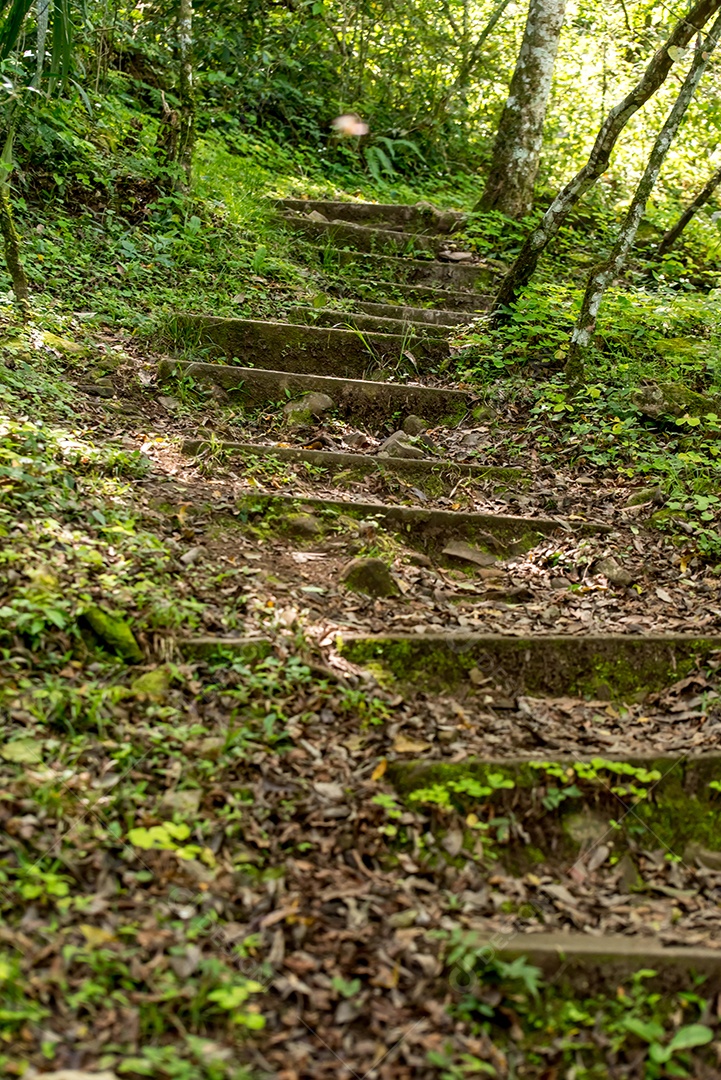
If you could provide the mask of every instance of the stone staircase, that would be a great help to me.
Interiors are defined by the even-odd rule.
[[[287,555],[299,552],[349,562],[369,534],[415,574],[413,599],[399,571],[379,577],[374,566],[353,588],[340,585],[331,603],[316,584],[311,612],[330,672],[343,681],[364,672],[369,700],[376,682],[403,696],[405,729],[395,717],[386,732],[372,731],[383,767],[374,781],[361,764],[349,802],[390,785],[401,807],[431,805],[427,835],[407,834],[408,851],[399,857],[388,840],[384,873],[395,861],[408,897],[409,928],[422,904],[422,875],[437,875],[455,897],[461,921],[496,956],[525,955],[580,994],[652,966],[662,989],[691,988],[693,972],[706,976],[704,992],[721,989],[721,853],[720,804],[712,784],[721,780],[714,676],[721,654],[717,619],[704,635],[679,632],[673,624],[645,633],[644,595],[626,596],[629,583],[609,570],[614,551],[643,547],[643,533],[599,519],[592,497],[563,513],[544,513],[532,486],[537,478],[509,461],[486,464],[461,442],[484,422],[484,407],[453,383],[454,334],[484,309],[500,267],[462,250],[462,216],[429,207],[286,199],[277,204],[280,225],[300,236],[309,266],[326,268],[328,298],[321,308],[290,304],[283,322],[184,314],[175,321],[177,340],[198,349],[204,359],[163,360],[160,378],[183,377],[229,392],[244,409],[287,414],[288,422],[273,440],[221,440],[202,433],[184,444],[184,453],[202,458],[210,451],[241,471],[251,462],[276,461],[312,469],[317,493],[280,493],[261,480],[250,491],[240,516],[283,571]],[[568,548],[589,552],[585,580],[562,584],[540,568]],[[186,655],[248,648],[249,638],[228,635],[179,642]],[[666,752],[665,730],[680,715],[694,726],[690,752]],[[566,599],[581,596],[590,615],[569,633],[555,633]],[[615,594],[639,605],[635,632],[617,632]],[[333,417],[344,423],[348,443],[324,449],[325,425]],[[382,481],[387,495],[374,503],[354,482]],[[546,606],[539,615],[525,616],[535,589],[545,590]],[[455,508],[449,496],[461,486],[467,508]],[[493,891],[502,882],[515,899],[503,901]],[[518,631],[516,621],[528,617],[535,630]],[[351,449],[371,438],[371,452]]]

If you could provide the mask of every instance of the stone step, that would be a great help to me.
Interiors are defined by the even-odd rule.
[[[404,334],[368,333],[350,329],[337,329],[280,322],[188,314],[174,315],[170,332],[175,343],[210,349],[216,354],[236,358],[254,367],[302,374],[333,375],[343,378],[360,379],[375,369],[387,366],[413,369],[403,354],[409,344]],[[437,365],[449,356],[449,349],[446,342],[437,338],[414,339],[413,359],[426,365]]]
[[[455,288],[469,290],[480,288],[492,288],[500,279],[499,270],[488,262],[462,263],[443,262],[433,259],[406,258],[398,256],[365,254],[356,251],[337,250],[328,253],[328,261],[334,261],[340,268],[352,268],[356,274],[382,280],[393,284]],[[324,262],[324,270],[328,272],[328,265]]]
[[[326,522],[330,521],[329,514],[350,521],[373,521],[374,527],[398,534],[405,543],[442,559],[443,548],[452,540],[463,541],[494,555],[517,554],[529,550],[547,536],[570,531],[577,535],[591,535],[611,531],[608,525],[592,522],[574,522],[570,524],[553,519],[427,509],[422,507],[311,497],[301,497],[259,492],[245,499],[248,515],[281,522],[299,511],[321,515]],[[349,638],[342,649],[354,650],[358,656],[364,655],[364,648],[373,652],[375,638],[359,638],[356,644]],[[377,638],[381,644],[405,640],[401,635]],[[468,669],[459,662],[458,678],[466,678]],[[410,647],[409,653],[420,666],[420,653]],[[381,659],[382,647],[378,656],[373,653],[369,660]],[[337,527],[336,521],[328,529]]]
[[[220,451],[233,458],[238,457],[260,460],[267,459],[285,461],[299,465],[305,464],[321,468],[334,479],[360,480],[373,476],[393,475],[433,495],[441,494],[452,488],[462,479],[469,478],[479,481],[495,482],[503,487],[525,485],[527,477],[525,470],[515,467],[495,467],[452,462],[435,459],[412,459],[314,450],[285,446],[250,444],[235,442],[221,442],[213,444],[212,451]],[[181,449],[185,455],[196,456],[211,446],[206,439],[185,440]]]
[[[281,221],[286,228],[308,237],[311,241],[324,242],[338,248],[346,246],[356,251],[369,254],[380,253],[407,255],[411,257],[420,253],[429,253],[437,255],[448,247],[449,240],[412,232],[391,231],[386,229],[350,223],[345,221],[322,221],[293,213],[282,214]]]
[[[288,309],[288,322],[295,324],[339,328],[351,328],[372,334],[394,334],[413,342],[429,337],[446,339],[451,333],[452,327],[430,322],[412,322],[402,317],[386,317],[365,313],[358,313],[328,308],[312,308],[295,306]]]
[[[367,281],[351,278],[344,282],[337,279],[329,280],[327,284],[328,291],[338,296],[374,302],[382,301],[386,304],[402,303],[416,307],[423,304],[428,304],[427,310],[443,309],[455,312],[482,313],[490,310],[493,300],[492,295],[447,288],[439,288],[423,285],[410,285],[384,280]]]
[[[570,635],[546,635],[527,637],[455,633],[417,635],[392,634],[379,636],[355,635],[344,636],[339,646],[342,655],[361,666],[371,665],[398,681],[435,689],[447,689],[465,684],[470,687],[470,671],[478,672],[474,679],[488,678],[511,698],[517,695],[612,697],[616,699],[641,700],[644,694],[664,688],[693,671],[697,665],[721,658],[721,637],[699,637],[691,635],[652,635],[634,636],[618,634]]]
[[[414,414],[431,423],[457,423],[467,411],[468,398],[463,392],[416,385],[300,374],[264,369],[166,359],[158,364],[159,378],[186,377],[234,391],[234,400],[249,410],[271,405],[277,406],[307,393],[318,392],[329,395],[341,416],[360,422],[376,424]]]
[[[339,220],[380,229],[403,231],[446,234],[454,232],[462,226],[466,215],[457,211],[441,211],[427,203],[412,205],[338,201],[334,200],[285,198],[275,201],[278,209],[305,214],[320,213],[329,220]]]
[[[509,962],[524,956],[528,963],[540,969],[545,980],[582,999],[597,993],[616,994],[619,987],[628,982],[641,970],[653,972],[642,981],[647,991],[666,995],[689,990],[695,985],[695,976],[703,977],[701,994],[711,997],[721,991],[721,950],[693,944],[666,945],[651,934],[587,934],[576,932],[527,933],[510,931],[506,934],[479,929],[474,944],[488,958],[495,956]]]
[[[355,305],[359,310],[375,317],[406,321],[412,324],[426,324],[430,327],[440,327],[451,328],[456,326],[468,324],[472,316],[469,312],[415,307],[403,305],[375,303],[367,301],[356,301]]]

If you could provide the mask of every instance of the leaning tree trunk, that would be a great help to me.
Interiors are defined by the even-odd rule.
[[[178,160],[184,171],[187,183],[190,183],[193,149],[195,138],[195,100],[193,62],[193,9],[192,0],[179,0],[178,19],[179,85],[179,95],[180,101],[178,143]]]
[[[665,233],[656,250],[655,255],[660,258],[668,252],[695,215],[710,199],[721,182],[721,166],[712,174],[712,175],[702,190],[681,215],[675,224]]]
[[[663,46],[655,53],[641,79],[625,98],[610,111],[601,126],[587,163],[566,185],[558,194],[536,228],[527,238],[515,262],[501,284],[491,315],[492,323],[497,324],[507,317],[508,307],[514,303],[520,291],[531,279],[541,255],[549,243],[557,234],[569,213],[607,168],[611,153],[621,133],[631,118],[662,85],[669,73],[679,50],[685,48],[694,36],[721,7],[721,0],[696,0],[685,17],[677,23]]]
[[[27,320],[30,314],[30,307],[28,281],[22,263],[19,238],[14,224],[8,182],[4,179],[0,184],[0,232],[2,233],[6,265],[11,278],[12,286],[18,308],[23,318]]]
[[[593,338],[599,309],[606,290],[611,282],[621,271],[632,246],[650,195],[672,142],[676,135],[717,42],[718,35],[721,30],[721,15],[718,15],[704,43],[698,41],[691,66],[674,105],[656,139],[643,174],[615,243],[607,259],[593,270],[588,283],[577,322],[571,337],[571,344],[565,370],[572,382],[580,382],[584,374],[584,356]]]
[[[565,14],[566,0],[530,0],[527,21],[522,44],[495,140],[492,162],[483,195],[476,208],[481,211],[496,209],[511,217],[520,218],[532,210],[535,182],[541,154],[543,131],[558,45]]]

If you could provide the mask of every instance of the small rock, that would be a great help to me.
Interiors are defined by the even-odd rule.
[[[421,418],[411,413],[404,421],[402,429],[405,434],[411,436],[419,436],[427,430],[429,425]]]
[[[184,566],[189,567],[200,561],[205,553],[205,549],[201,546],[196,546],[189,549],[181,556],[179,560]]]
[[[452,541],[445,546],[442,553],[447,556],[482,567],[488,567],[492,566],[497,562],[496,557],[464,542],[460,541]]]
[[[683,856],[684,861],[688,864],[695,864],[716,871],[721,871],[721,852],[712,850],[705,848],[697,842],[692,842],[687,843]]]
[[[389,597],[398,595],[399,589],[389,569],[380,558],[358,558],[351,561],[342,571],[341,580],[349,590],[374,597]]]
[[[657,486],[653,488],[647,488],[641,489],[631,495],[626,504],[628,507],[644,505],[650,503],[654,503],[660,505],[663,501],[663,494],[661,488]]]
[[[408,562],[412,565],[423,568],[432,569],[433,565],[432,560],[427,556],[421,553],[412,553],[408,558]]]
[[[412,459],[421,459],[426,456],[424,451],[412,443],[409,436],[403,431],[397,431],[382,443],[377,452],[378,457],[390,457]]]
[[[570,588],[570,582],[566,578],[562,577],[553,577],[550,582],[551,588],[557,590],[564,590]]]
[[[621,586],[629,586],[633,581],[633,575],[623,568],[617,560],[613,557],[608,557],[596,561],[593,566],[593,573],[604,575],[611,584]]]
[[[162,811],[172,814],[177,814],[185,818],[192,818],[197,816],[199,810],[202,794],[200,790],[194,788],[193,790],[171,791],[165,793],[162,798],[160,806]]]
[[[359,448],[365,445],[367,441],[367,436],[360,432],[351,432],[343,437],[343,442],[348,446],[352,448]]]
[[[388,926],[395,929],[407,928],[415,925],[419,914],[418,910],[414,908],[408,908],[391,914],[386,920]]]
[[[443,250],[439,252],[439,258],[456,263],[473,261],[474,257],[473,253],[469,252]]]
[[[307,219],[312,221],[324,223],[329,223],[329,219],[324,215],[320,212],[316,210],[312,210],[305,215]]]
[[[300,398],[285,405],[283,411],[287,422],[292,426],[300,426],[311,425],[313,421],[322,419],[327,413],[335,408],[335,403],[330,396],[321,392],[310,392]]]
[[[143,695],[162,702],[168,695],[170,684],[170,673],[167,667],[159,667],[151,671],[145,673],[134,680],[131,684],[130,691],[136,695]]]
[[[314,539],[322,535],[324,531],[323,523],[320,519],[311,513],[303,512],[286,515],[283,520],[283,531],[289,536],[301,539]]]

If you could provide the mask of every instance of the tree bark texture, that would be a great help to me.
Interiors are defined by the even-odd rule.
[[[698,40],[692,62],[675,103],[657,137],[617,238],[607,259],[594,268],[589,279],[577,323],[572,333],[570,349],[566,366],[567,375],[574,381],[580,381],[584,375],[583,360],[595,332],[597,317],[603,297],[609,285],[621,271],[632,246],[649,198],[671,145],[678,131],[721,32],[721,14],[715,21],[704,42]]]
[[[476,208],[481,211],[496,209],[511,217],[520,218],[532,210],[534,189],[542,147],[543,131],[558,45],[565,14],[566,0],[530,0],[524,36],[496,137],[491,166],[482,197]]]
[[[192,0],[179,0],[177,33],[179,68],[179,90],[180,106],[178,144],[178,160],[183,168],[188,184],[190,180],[193,149],[195,138],[195,96],[193,62],[193,9]]]
[[[543,251],[558,232],[569,213],[607,168],[611,153],[621,133],[631,118],[663,84],[673,65],[677,50],[685,48],[721,6],[721,0],[697,0],[682,19],[677,23],[663,46],[655,53],[639,82],[608,114],[602,124],[586,165],[566,184],[553,201],[537,227],[528,236],[515,262],[501,284],[491,315],[491,321],[496,325],[507,316],[507,308],[515,302],[519,293],[531,279]]]
[[[677,221],[665,234],[660,242],[656,251],[656,256],[660,258],[668,252],[695,215],[710,199],[721,182],[721,165],[711,176],[702,190],[681,215]]]
[[[14,223],[8,183],[4,180],[0,185],[0,230],[3,238],[5,261],[10,275],[17,304],[23,318],[28,319],[30,312],[28,283],[22,263],[20,251],[20,243]]]

